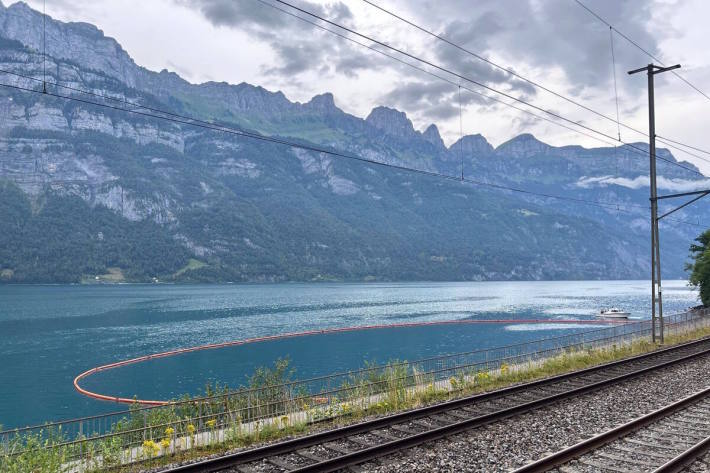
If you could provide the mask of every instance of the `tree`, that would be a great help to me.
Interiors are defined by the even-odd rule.
[[[698,244],[693,243],[690,247],[691,256],[695,262],[687,266],[690,271],[691,269],[690,284],[699,288],[701,301],[706,306],[710,306],[710,229],[703,233],[695,240]]]

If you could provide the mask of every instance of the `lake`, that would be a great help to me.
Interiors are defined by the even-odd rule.
[[[98,392],[129,397],[168,399],[186,393],[199,394],[207,383],[218,381],[234,387],[244,383],[256,367],[273,364],[276,359],[288,357],[299,378],[358,368],[366,361],[411,360],[436,355],[485,348],[597,328],[589,322],[600,308],[615,306],[631,311],[633,319],[650,317],[650,281],[588,281],[584,282],[509,282],[227,285],[64,285],[0,286],[0,425],[9,428],[123,409],[124,405],[90,399],[76,392],[71,384],[76,375],[94,366],[153,353],[198,345],[293,332],[342,327],[468,319],[483,320],[507,320],[511,323],[444,325],[360,331],[284,339],[192,353],[124,367],[87,378],[82,386]],[[664,287],[664,313],[670,314],[698,304],[697,292],[688,288],[685,281],[668,281]],[[548,323],[528,325],[515,322],[522,319],[542,319]],[[561,320],[576,320],[574,324],[554,323]]]

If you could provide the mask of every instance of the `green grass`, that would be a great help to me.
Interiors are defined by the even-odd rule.
[[[173,277],[177,278],[178,277],[189,271],[196,270],[208,266],[207,264],[194,258],[190,258],[187,264],[174,273]]]
[[[105,274],[98,275],[94,276],[86,276],[81,279],[82,284],[110,283],[119,283],[125,281],[125,277],[121,268],[115,267],[108,267]]]

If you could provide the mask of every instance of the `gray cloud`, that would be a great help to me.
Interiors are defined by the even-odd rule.
[[[443,97],[449,97],[457,91],[457,88],[450,84],[439,81],[437,82],[412,82],[402,83],[386,94],[385,93],[384,98],[387,102],[395,104],[407,103],[415,106],[420,105],[430,105],[437,104],[441,101]]]
[[[602,97],[613,98],[613,81],[609,29],[574,2],[569,0],[547,0],[540,2],[533,0],[477,0],[474,6],[453,2],[431,2],[427,0],[400,0],[400,4],[391,9],[413,19],[423,26],[483,57],[491,58],[501,66],[514,71],[512,64],[524,65],[538,69],[533,73],[522,74],[566,95],[572,95],[585,102],[592,103]],[[430,38],[435,61],[472,79],[525,100],[552,99],[551,105],[559,106],[562,102],[531,85],[446,43]],[[654,54],[663,58],[658,45],[663,38],[676,34],[672,28],[662,31],[662,36],[653,37],[646,28],[651,23],[650,0],[598,0],[590,5],[601,16]],[[454,98],[444,87],[435,86],[436,80],[432,78],[421,84],[400,84],[382,98],[406,110],[441,119],[453,118],[459,113]],[[638,78],[629,78],[624,72],[650,62],[649,58],[636,48],[615,34],[614,49],[621,109],[629,109],[628,103],[636,103],[646,89],[635,82]],[[477,98],[470,101],[483,105],[477,111],[483,113],[502,110],[504,106]],[[514,126],[522,130],[539,123],[533,116],[516,116]],[[551,84],[545,72],[563,71],[568,85]],[[495,93],[480,90],[491,96]],[[473,94],[463,93],[468,98]]]
[[[527,96],[534,96],[537,90],[527,82],[519,80],[507,72],[446,43],[437,40],[435,44],[435,51],[437,58],[443,65],[465,77],[495,88],[505,85],[507,90],[519,92]],[[484,11],[480,16],[469,21],[455,21],[447,26],[444,37],[472,52],[486,58],[487,54],[481,52],[488,49],[488,40],[504,27],[498,19],[498,12],[490,11]]]
[[[326,48],[314,42],[281,43],[279,42],[272,45],[280,60],[276,65],[264,68],[264,73],[289,76],[301,73],[308,70],[315,68],[321,65],[321,57],[329,52],[324,49],[330,49]]]
[[[453,41],[461,44],[478,53],[509,57],[517,63],[525,63],[540,68],[561,68],[576,87],[572,92],[582,94],[586,88],[608,89],[612,84],[610,40],[608,27],[602,24],[574,2],[567,0],[547,0],[543,2],[534,2],[530,0],[510,0],[503,2],[491,0],[479,0],[475,9],[469,9],[466,16],[459,15],[458,19],[446,24],[443,34]],[[605,0],[593,2],[591,6],[604,18],[626,34],[645,46],[651,52],[659,55],[657,39],[645,29],[651,20],[649,4],[635,0]],[[617,65],[617,80],[628,69],[640,66],[648,62],[648,58],[620,38],[615,36],[615,53]],[[437,50],[440,58],[452,64],[471,57],[443,43]],[[503,81],[500,76],[485,73],[484,69],[470,70],[489,82]],[[533,93],[521,84],[511,84],[513,90],[519,89],[527,94]],[[620,80],[621,87],[625,81]]]
[[[393,89],[381,96],[380,102],[398,108],[421,114],[433,119],[445,120],[457,116],[459,112],[459,103],[465,108],[472,105],[481,105],[489,102],[479,95],[474,94],[466,90],[462,90],[459,101],[458,87],[447,82],[433,80],[425,82],[421,81],[400,82]]]
[[[256,0],[248,1],[236,0],[173,0],[178,4],[199,10],[203,16],[216,26],[241,27],[251,30],[267,30],[277,28],[284,28],[293,29],[297,23],[290,17]],[[335,19],[335,21],[349,23],[354,16],[346,5],[340,2],[324,6],[309,2],[301,2],[300,4],[303,8],[323,16]]]
[[[242,27],[259,30],[263,28],[279,28],[284,26],[285,22],[285,18],[274,10],[269,8],[259,8],[257,3],[251,4],[250,2],[221,0],[175,0],[180,4],[198,9],[210,22],[217,26]]]
[[[356,76],[360,71],[381,63],[349,43],[344,43],[340,40],[335,40],[329,34],[257,0],[173,0],[178,4],[198,10],[206,19],[216,26],[240,29],[256,36],[267,43],[277,55],[278,61],[274,64],[263,67],[262,72],[285,78],[289,78],[307,71],[316,71],[320,74],[339,73],[349,77]],[[345,3],[338,2],[325,5],[308,2],[300,2],[299,6],[342,24],[351,24],[353,17],[352,13]]]
[[[426,116],[434,120],[447,120],[451,118],[457,117],[459,114],[459,107],[451,104],[442,102],[427,108],[426,112]]]
[[[511,122],[511,128],[515,133],[513,134],[530,131],[532,129],[536,126],[543,124],[543,126],[548,123],[544,122],[533,116],[528,114],[517,114],[512,117]]]
[[[423,116],[429,119],[445,120],[459,116],[459,106],[463,107],[464,114],[473,107],[477,114],[491,113],[502,110],[507,111],[511,109],[496,101],[491,100],[470,90],[477,90],[486,95],[495,97],[495,94],[473,85],[465,83],[460,95],[456,85],[439,80],[434,79],[427,81],[414,81],[397,83],[390,91],[382,95],[379,102]],[[531,119],[536,120],[528,115]]]
[[[416,0],[393,0],[388,8],[484,57],[490,58],[508,70],[517,70],[542,84],[612,115],[607,101],[614,98],[609,29],[571,0],[478,0],[471,2]],[[389,75],[388,85],[397,84],[389,91],[381,91],[380,103],[396,107],[423,121],[455,119],[459,112],[457,87],[413,70],[404,65],[313,27],[255,0],[172,0],[195,10],[215,26],[233,28],[253,35],[271,47],[277,59],[262,67],[262,73],[270,75],[274,83],[293,85],[307,79],[304,73],[311,72],[327,79],[357,77],[365,70],[383,72]],[[367,15],[355,16],[346,3],[337,0],[324,4],[298,0],[298,6],[403,48],[483,84],[545,107],[556,107],[564,114],[571,113],[569,105],[500,69],[433,38],[422,35],[412,28],[376,10],[368,12],[376,18],[371,24],[364,24]],[[597,0],[589,6],[652,53],[664,59],[658,44],[678,34],[670,25],[657,26],[651,12],[655,0]],[[615,34],[616,77],[618,82],[620,106],[625,115],[633,114],[645,90],[644,77],[629,77],[624,72],[650,62],[647,56]],[[478,115],[498,113],[508,108],[463,90],[463,105]],[[538,122],[530,116],[519,116],[511,125],[522,130]],[[586,112],[574,110],[575,119],[585,118]],[[434,71],[456,82],[461,80],[440,71]],[[479,90],[478,86],[464,82],[467,87]],[[652,35],[648,28],[652,23],[655,27]],[[604,110],[598,103],[605,100]],[[491,91],[480,91],[495,96]]]
[[[423,17],[421,25],[433,29],[438,22],[443,36],[485,57],[507,57],[511,62],[549,69],[562,69],[573,86],[568,92],[580,96],[590,89],[607,91],[612,84],[609,35],[607,28],[571,0],[548,0],[541,2],[530,0],[477,0],[474,8],[465,3],[437,2],[435,6],[428,0],[411,0],[392,9],[407,15]],[[321,68],[327,63],[329,72],[352,77],[375,64],[401,71],[403,66],[318,30],[256,0],[173,0],[178,3],[195,9],[216,26],[244,29],[269,43],[280,59],[279,63],[264,69],[270,73],[287,76]],[[440,41],[430,38],[429,56],[440,64],[486,85],[507,91],[521,98],[533,98],[539,91],[530,84]],[[599,0],[592,5],[603,17],[648,48],[652,53],[659,54],[657,40],[645,29],[651,18],[650,8],[636,0]],[[353,25],[356,19],[347,5],[341,2],[322,4],[301,1],[299,6],[342,24]],[[647,62],[643,54],[616,37],[617,78],[627,69]],[[399,22],[405,32],[411,28]],[[625,90],[624,81],[620,81],[620,88]],[[426,79],[433,84],[437,79]],[[635,86],[633,96],[639,93]]]

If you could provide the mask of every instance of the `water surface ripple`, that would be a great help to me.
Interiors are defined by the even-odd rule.
[[[0,285],[0,424],[7,428],[114,410],[123,406],[84,398],[72,389],[73,376],[91,367],[147,354],[198,345],[284,333],[340,327],[463,319],[511,319],[511,325],[455,325],[313,336],[203,352],[147,363],[87,380],[87,388],[130,396],[163,398],[199,392],[206,382],[221,381],[234,386],[243,383],[254,368],[288,355],[300,378],[360,367],[364,360],[414,359],[441,354],[478,349],[590,329],[586,324],[601,307],[616,306],[632,312],[632,317],[645,318],[650,310],[649,285],[646,281],[585,282],[502,282],[440,283],[219,285],[134,285],[90,286],[68,285],[30,286]],[[697,303],[697,294],[680,281],[669,281],[664,288],[665,312],[678,312]],[[517,319],[549,319],[551,323],[530,328],[513,323]],[[580,319],[580,324],[553,324],[560,319]]]

